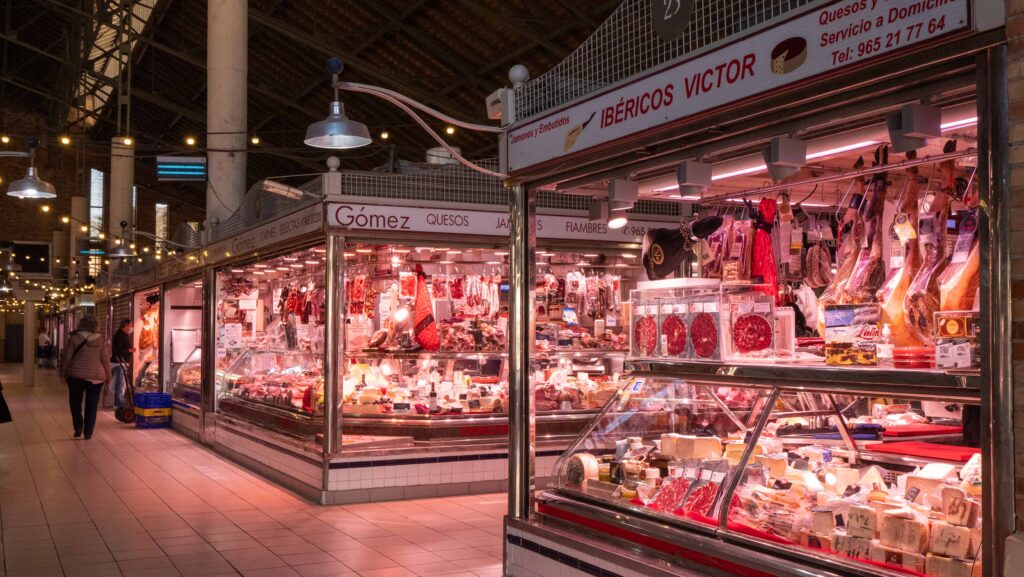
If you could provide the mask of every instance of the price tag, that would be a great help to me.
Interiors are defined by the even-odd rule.
[[[706,469],[701,471],[700,478],[702,480],[711,480],[712,476],[712,471]]]
[[[661,307],[661,314],[668,315],[668,314],[672,314],[673,310],[673,305],[671,304],[662,304]]]
[[[917,238],[917,232],[914,227],[911,219],[909,215],[901,212],[896,215],[891,230],[891,234],[894,238],[899,240],[901,244],[913,239]]]
[[[713,474],[711,480],[714,482],[719,484],[725,479],[726,475],[724,472],[720,472]]]
[[[956,345],[952,342],[943,342],[941,343],[937,343],[935,349],[935,362],[937,368],[956,368]]]
[[[695,479],[698,473],[696,468],[689,467],[684,470],[683,476],[689,479]]]
[[[889,263],[890,269],[898,269],[903,267],[905,263],[905,247],[897,239],[889,246],[891,246]]]
[[[764,313],[766,314],[771,312],[771,304],[767,302],[758,302],[754,304],[753,311],[757,313]]]
[[[748,302],[742,302],[735,305],[737,312],[741,314],[746,314],[752,312],[754,309],[754,303]]]
[[[634,381],[634,382],[631,388],[631,392],[638,393],[642,391],[644,383],[644,379],[638,379]]]
[[[703,312],[708,313],[714,313],[718,312],[718,303],[714,302],[704,302]]]
[[[687,306],[681,303],[676,303],[678,304],[673,305],[672,312],[675,314],[685,314]]]
[[[667,335],[662,334],[660,337],[660,349],[662,355],[667,356],[668,354]]]
[[[609,328],[617,326],[617,321],[615,317],[607,317],[605,320],[606,328]]]

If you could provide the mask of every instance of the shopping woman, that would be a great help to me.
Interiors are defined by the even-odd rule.
[[[98,332],[98,322],[95,316],[87,315],[80,320],[76,329],[70,336],[62,354],[59,369],[60,378],[68,384],[70,407],[74,429],[74,437],[92,438],[103,384],[111,378],[110,358],[104,338]],[[83,417],[83,395],[85,404]]]

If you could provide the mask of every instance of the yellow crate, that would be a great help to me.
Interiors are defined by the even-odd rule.
[[[147,409],[135,407],[134,411],[136,416],[152,417],[157,416],[169,416],[173,413],[171,408],[159,408]]]

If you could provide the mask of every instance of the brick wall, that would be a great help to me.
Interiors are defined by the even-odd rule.
[[[1024,0],[1006,0],[1007,14],[1009,104],[1010,166],[1010,180],[1012,204],[1011,213],[1011,256],[1013,335],[1013,372],[1015,385],[1014,408],[1015,465],[1016,481],[1016,506],[1018,530],[1024,532]]]

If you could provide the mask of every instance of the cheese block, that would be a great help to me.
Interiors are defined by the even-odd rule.
[[[908,499],[906,500],[916,503],[926,503],[926,497],[935,493],[940,487],[945,485],[943,479],[935,479],[912,474],[906,475],[905,490],[905,495]]]
[[[875,509],[876,513],[880,516],[887,511],[889,511],[901,508],[904,504],[890,501],[873,501],[868,504]]]
[[[833,551],[838,554],[844,555],[851,558],[858,559],[870,559],[870,552],[871,540],[857,537],[842,533],[836,533],[833,538]]]
[[[565,478],[570,487],[581,489],[585,489],[589,480],[598,479],[599,473],[599,461],[594,455],[587,453],[578,453],[570,457],[565,468]]]
[[[908,509],[893,509],[882,514],[879,524],[879,538],[882,545],[911,553],[921,553],[926,551],[929,541],[929,526],[916,518]]]
[[[663,455],[672,457],[679,456],[679,440],[684,436],[674,433],[661,434],[661,444],[660,451]]]
[[[873,541],[871,545],[870,554],[870,558],[872,561],[919,572],[925,572],[925,556],[918,553],[912,553],[883,545],[878,541]]]
[[[851,485],[857,485],[860,481],[860,473],[855,469],[848,467],[834,467],[825,472],[825,487],[827,491],[837,495],[843,495],[847,487]]]
[[[967,493],[960,488],[951,486],[941,488],[942,510],[943,514],[948,514],[951,504],[954,499],[963,499],[967,498]]]
[[[774,479],[781,478],[785,476],[788,465],[788,458],[784,455],[755,455],[754,461],[761,464],[768,472],[769,476]]]
[[[720,459],[722,456],[722,446],[720,438],[716,437],[700,437],[689,435],[682,435],[674,439],[675,451],[674,456],[680,458],[713,459]]]
[[[982,531],[979,527],[978,529],[971,529],[970,534],[970,543],[968,553],[968,558],[979,558],[982,544]]]
[[[809,471],[803,471],[792,469],[786,471],[786,479],[794,483],[794,489],[799,483],[808,493],[815,494],[824,491],[824,487],[815,474]]]
[[[812,510],[812,531],[817,534],[827,535],[832,533],[836,526],[835,513],[830,509],[822,509],[816,508]]]
[[[980,504],[972,499],[958,498],[953,498],[950,502],[948,510],[946,510],[946,522],[952,525],[968,527],[974,527],[977,523],[980,512]]]
[[[869,540],[874,539],[877,529],[877,515],[875,510],[868,506],[863,506],[855,505],[849,507],[846,522],[846,529],[848,535]]]
[[[871,466],[860,471],[861,476],[859,481],[861,486],[884,491],[886,490],[887,485],[884,479],[884,473],[878,466]]]
[[[833,536],[832,533],[821,534],[815,533],[805,528],[801,528],[799,535],[799,541],[800,545],[830,552],[833,550],[832,545]]]
[[[958,559],[930,554],[926,555],[926,564],[925,573],[931,577],[977,577],[981,575],[981,561]]]
[[[952,525],[941,521],[932,521],[930,527],[929,552],[940,555],[963,558],[967,557],[970,546],[970,528]]]

